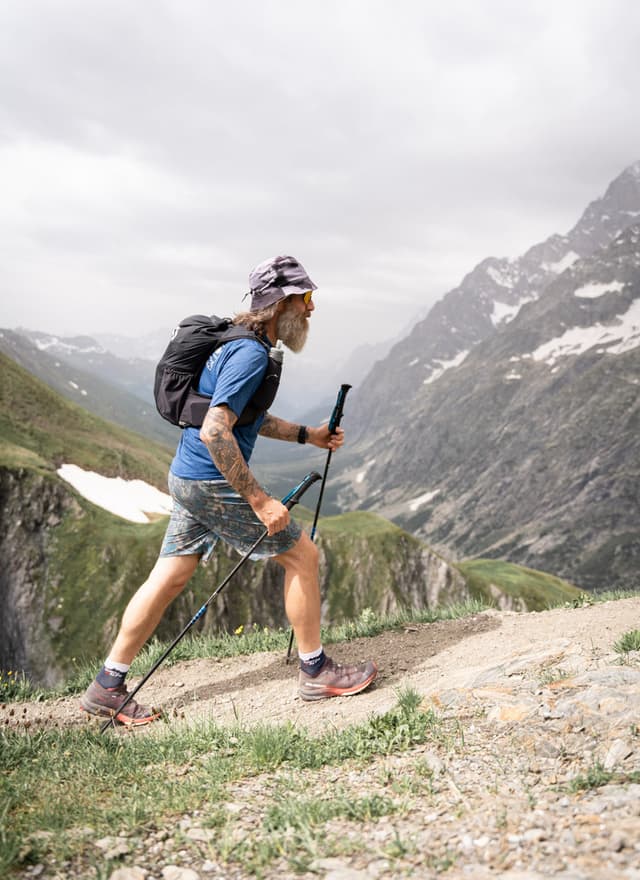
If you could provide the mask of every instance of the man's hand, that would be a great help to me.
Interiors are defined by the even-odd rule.
[[[263,498],[258,501],[249,501],[256,515],[267,529],[270,536],[286,528],[290,521],[290,514],[288,508],[279,500],[271,496],[264,494]]]
[[[327,424],[314,428],[308,428],[308,442],[320,448],[328,449],[334,452],[344,444],[344,430],[340,427],[336,428],[335,433],[331,434]]]

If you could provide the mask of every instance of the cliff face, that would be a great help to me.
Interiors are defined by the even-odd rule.
[[[57,480],[29,469],[0,469],[0,608],[0,668],[24,671],[31,679],[47,685],[55,685],[59,679],[58,664],[51,638],[61,624],[56,606],[48,599],[46,585],[48,574],[48,552],[54,531],[66,515],[77,515],[78,506]]]
[[[78,659],[101,659],[114,639],[125,604],[152,567],[162,539],[165,521],[142,526],[119,520],[84,501],[54,475],[29,468],[0,467],[0,669],[23,670],[34,683],[55,687],[63,680]],[[388,614],[403,607],[423,608],[470,598],[463,576],[427,547],[395,526],[369,514],[355,514],[327,520],[319,535],[324,623],[337,623],[357,616],[366,608]],[[193,630],[234,629],[240,625],[287,626],[282,597],[283,573],[277,563],[246,563]],[[200,567],[182,595],[170,606],[156,634],[163,640],[174,637],[238,561],[238,555],[221,545],[208,565]]]

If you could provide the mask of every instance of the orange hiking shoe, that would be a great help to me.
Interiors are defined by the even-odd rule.
[[[127,697],[128,691],[124,683],[115,688],[103,688],[95,679],[85,692],[81,699],[81,708],[89,714],[112,717],[121,724],[132,726],[138,726],[150,723],[160,718],[162,713],[152,708],[143,707],[133,699],[118,713],[118,709]]]
[[[374,661],[369,661],[356,665],[341,665],[334,662],[331,658],[327,657],[321,671],[314,677],[301,670],[299,674],[299,695],[303,700],[308,701],[326,699],[331,697],[352,695],[360,692],[368,687],[376,679],[378,671]]]

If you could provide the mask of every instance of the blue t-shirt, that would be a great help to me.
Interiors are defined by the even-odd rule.
[[[213,352],[202,371],[198,386],[198,392],[212,396],[210,406],[225,404],[239,417],[262,383],[268,364],[268,351],[257,339],[242,338],[225,343]],[[207,448],[200,438],[200,428],[184,428],[177,450],[171,465],[171,472],[182,479],[218,480],[225,479],[215,465]],[[235,425],[233,432],[245,461],[249,462],[264,416],[260,415],[253,423],[242,427]]]

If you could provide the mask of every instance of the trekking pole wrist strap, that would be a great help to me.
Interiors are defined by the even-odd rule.
[[[299,428],[297,438],[297,442],[301,444],[306,444],[308,439],[308,427],[302,424]]]

